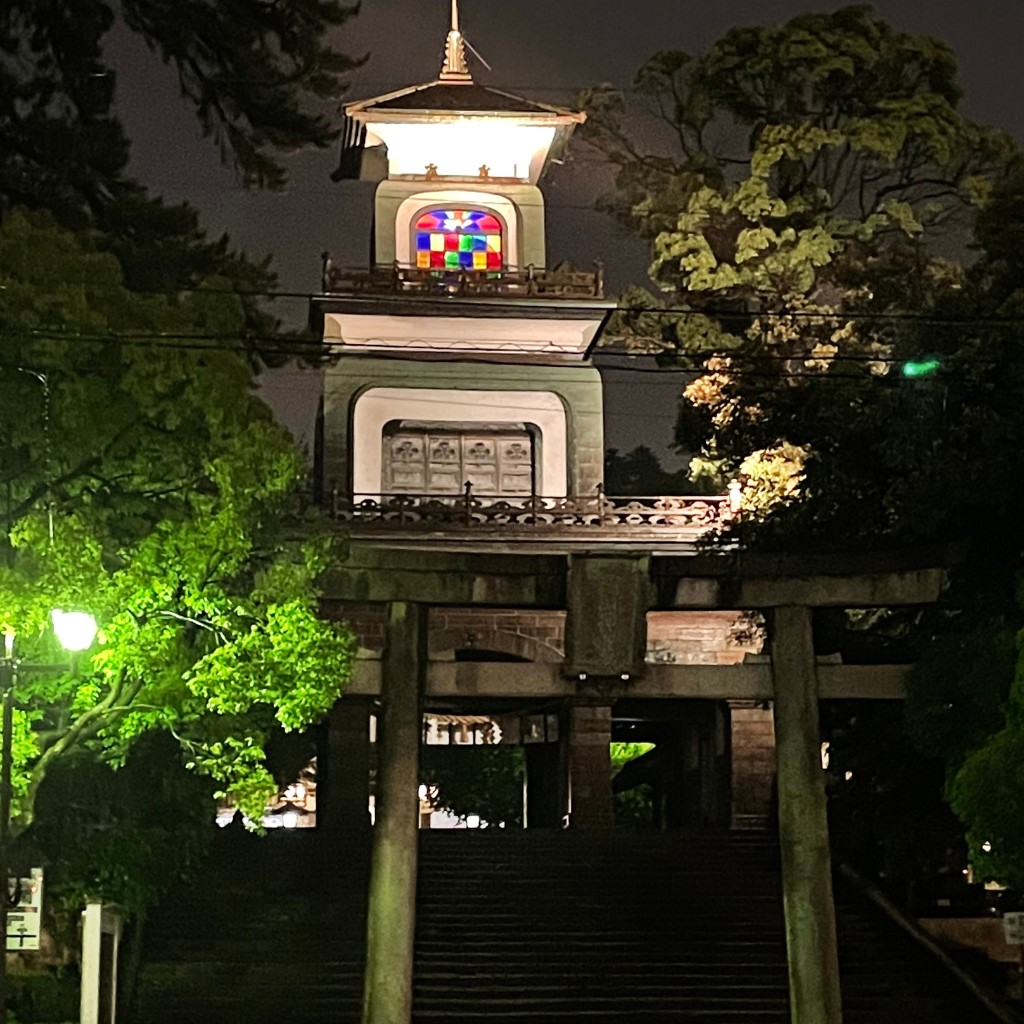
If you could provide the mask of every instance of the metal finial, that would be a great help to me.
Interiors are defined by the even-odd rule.
[[[467,63],[465,49],[465,41],[460,30],[458,0],[451,0],[451,28],[447,37],[444,59],[440,76],[440,81],[452,83],[456,82],[469,83],[472,79]]]

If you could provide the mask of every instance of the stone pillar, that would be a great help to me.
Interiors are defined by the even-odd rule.
[[[418,775],[422,717],[420,703],[426,663],[426,608],[417,604],[396,601],[389,605],[382,665],[381,708],[378,731],[378,780],[367,923],[367,955],[364,995],[363,1024],[408,1024],[411,1020],[418,839]]]
[[[557,741],[548,734],[546,743],[524,743],[524,826],[528,828],[561,828],[568,810],[568,784],[567,749],[563,717]]]
[[[821,767],[817,677],[809,607],[776,608],[771,630],[780,838],[788,961],[792,1024],[840,1024],[842,1020],[824,773]]]
[[[751,700],[730,700],[729,704],[731,728],[732,825],[733,829],[762,829],[776,825],[770,819],[774,811],[773,794],[775,783],[775,739],[772,712],[768,704]]]
[[[576,828],[609,827],[614,824],[612,802],[612,777],[610,751],[612,711],[610,704],[575,702],[570,706],[568,746],[570,793],[570,826]]]
[[[332,708],[327,722],[325,751],[321,751],[318,763],[317,813],[318,828],[332,836],[369,829],[370,721],[372,703],[370,699],[358,696],[343,696]]]
[[[613,825],[610,749],[611,729],[611,706],[600,698],[602,680],[614,680],[616,687],[642,675],[645,669],[647,611],[653,599],[649,556],[571,554],[567,582],[567,608],[563,673],[577,682],[579,695],[569,708],[568,749],[571,827],[605,827]]]

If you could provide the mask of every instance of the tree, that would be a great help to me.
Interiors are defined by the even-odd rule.
[[[639,496],[687,494],[692,492],[692,486],[684,469],[669,473],[664,469],[651,449],[645,446],[639,446],[623,454],[613,448],[606,451],[604,488],[606,493],[613,496]]]
[[[700,58],[673,51],[656,54],[636,74],[635,94],[652,119],[638,122],[635,105],[611,89],[589,94],[588,138],[618,170],[611,208],[653,245],[652,278],[667,298],[629,293],[618,329],[637,350],[658,352],[696,373],[685,392],[678,440],[726,479],[742,470],[782,480],[778,500],[765,502],[763,490],[750,512],[785,509],[760,538],[785,525],[824,543],[875,542],[882,538],[922,539],[922,521],[900,516],[909,482],[928,481],[922,433],[907,414],[918,400],[895,382],[893,370],[903,357],[902,313],[924,309],[962,280],[959,268],[935,256],[937,238],[969,223],[969,212],[988,195],[1012,148],[1002,134],[969,122],[957,110],[960,93],[953,56],[945,44],[897,32],[860,6],[799,17],[780,27],[734,28]],[[816,494],[813,525],[804,518],[806,494]],[[854,497],[862,501],[855,516],[848,513]]]
[[[1021,753],[1024,748],[1024,588],[1024,529],[1020,514],[1024,490],[1016,465],[1024,438],[1022,355],[1024,351],[1024,262],[1014,243],[1024,232],[1024,161],[1019,161],[978,217],[976,234],[980,255],[961,292],[941,309],[951,319],[928,337],[943,362],[942,388],[956,446],[946,451],[948,513],[968,542],[946,602],[950,609],[910,681],[913,734],[920,749],[941,752],[946,764],[946,792],[965,827],[977,875],[1024,888],[1024,834],[1020,822]]]
[[[49,914],[66,946],[74,948],[81,907],[91,898],[116,903],[131,917],[143,914],[173,882],[188,875],[207,851],[213,831],[210,826],[215,807],[212,782],[186,770],[178,756],[176,740],[168,732],[152,732],[133,745],[120,768],[115,769],[92,751],[81,749],[54,765],[40,789],[36,822],[31,833],[32,844],[46,859],[46,891]]]
[[[15,204],[89,210],[110,201],[121,183],[129,146],[113,109],[115,75],[104,54],[103,40],[117,23],[140,35],[152,52],[176,71],[183,97],[193,106],[201,126],[245,183],[280,189],[287,179],[278,155],[309,146],[325,147],[333,140],[336,130],[316,105],[343,93],[347,74],[361,63],[334,49],[325,39],[328,32],[345,24],[359,9],[333,0],[281,0],[272,4],[187,0],[171,5],[154,0],[47,0],[13,0],[0,15],[0,129],[4,134],[3,193]]]
[[[804,15],[783,26],[734,29],[701,57],[659,53],[640,70],[635,89],[655,118],[639,129],[625,98],[607,90],[594,93],[589,137],[618,168],[615,210],[653,245],[652,277],[666,297],[634,292],[625,297],[618,330],[636,347],[693,370],[680,413],[679,440],[704,449],[697,465],[744,482],[746,512],[739,539],[754,545],[845,548],[927,541],[956,541],[961,555],[940,605],[930,612],[878,610],[846,622],[863,638],[896,639],[917,660],[907,710],[908,725],[921,751],[945,759],[947,796],[966,828],[979,873],[1024,885],[1024,842],[1020,803],[1024,718],[1019,654],[1024,637],[1019,591],[1024,490],[1017,464],[1024,437],[1022,406],[1024,179],[1020,156],[1007,139],[962,117],[954,57],[943,44],[894,31],[861,6],[825,15]],[[964,253],[973,223],[978,255],[969,267],[947,257]],[[881,783],[868,773],[872,794]]]
[[[279,327],[257,300],[276,284],[267,262],[255,263],[232,251],[226,238],[211,241],[200,227],[197,212],[187,204],[166,204],[126,175],[130,144],[114,108],[115,72],[105,57],[104,39],[117,24],[138,34],[157,57],[176,70],[183,97],[194,109],[203,131],[245,185],[279,189],[287,182],[281,156],[298,149],[328,146],[336,133],[321,105],[344,92],[346,74],[361,62],[331,48],[326,35],[345,25],[358,9],[332,0],[279,0],[273,3],[251,3],[244,0],[186,0],[172,4],[154,0],[11,0],[0,8],[0,214],[18,207],[49,210],[65,228],[89,233],[97,247],[117,255],[129,288],[174,293],[217,276],[223,286],[246,296],[242,336],[253,350]],[[263,360],[276,361],[263,345]]]
[[[524,766],[523,753],[520,747],[498,744],[479,745],[426,745],[422,751],[422,775],[426,782],[431,806],[463,821],[470,815],[478,816],[483,826],[522,826]]]
[[[34,820],[37,794],[48,773],[84,748],[119,766],[142,736],[162,730],[174,737],[188,767],[213,778],[256,821],[275,785],[264,763],[264,740],[274,724],[293,731],[318,720],[337,699],[350,670],[354,642],[347,630],[319,619],[317,578],[331,560],[332,535],[301,499],[305,469],[291,442],[252,392],[253,378],[243,347],[228,340],[244,327],[244,310],[238,298],[206,291],[183,297],[139,296],[124,288],[116,259],[82,245],[45,216],[13,213],[0,228],[0,340],[2,344],[0,423],[0,632],[15,632],[20,654],[30,664],[60,661],[47,639],[47,616],[52,607],[87,607],[102,622],[99,644],[72,669],[55,675],[21,670],[15,731],[16,831],[27,829]]]

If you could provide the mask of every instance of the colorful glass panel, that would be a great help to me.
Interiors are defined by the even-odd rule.
[[[463,209],[443,209],[426,212],[416,219],[413,230],[416,267],[424,269],[451,270],[500,271],[504,266],[503,224],[497,216],[485,210]]]

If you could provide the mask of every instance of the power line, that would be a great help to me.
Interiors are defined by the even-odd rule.
[[[303,354],[302,347],[320,346],[320,354],[330,353],[317,339],[310,338],[291,344],[257,348],[243,343],[215,346],[197,343],[200,339],[193,335],[144,335],[121,336],[50,333],[37,334],[39,341],[73,341],[104,345],[119,344],[148,349],[183,352],[233,354],[248,356],[264,354],[296,358]],[[894,374],[851,373],[832,370],[817,373],[810,367],[803,371],[784,369],[778,372],[769,372],[748,367],[732,365],[719,371],[733,380],[798,381],[805,383],[825,384],[840,381],[855,381],[861,383],[919,385],[919,381]],[[674,367],[665,368],[635,368],[631,372],[702,376],[711,371],[701,367]],[[460,353],[460,361],[484,366],[500,364],[517,365],[518,361],[489,359],[482,355],[475,358]],[[904,364],[906,360],[894,357],[868,358],[864,361],[893,367]],[[374,358],[406,362],[408,356],[374,351]],[[994,367],[1000,364],[999,360],[988,360],[972,357],[971,366]],[[236,335],[211,336],[200,340],[237,341]],[[710,358],[721,353],[710,352],[692,356],[695,360]],[[79,370],[87,368],[89,364],[83,360],[74,366]],[[797,362],[804,357],[781,358],[785,361]],[[99,370],[104,367],[97,363],[92,368]],[[844,360],[838,357],[835,362],[841,364]]]
[[[27,332],[27,337],[39,341],[63,341],[107,345],[123,344],[145,347],[201,352],[243,352],[265,351],[280,354],[300,354],[314,346],[322,353],[352,351],[348,346],[334,344],[315,335],[264,334],[184,332],[102,332],[92,333],[34,328]],[[764,360],[784,362],[860,361],[868,363],[903,364],[907,357],[852,353],[815,356],[812,352],[795,354],[763,353],[747,354],[728,349],[710,349],[701,352],[671,351],[652,353],[614,350],[609,347],[597,352],[623,358],[655,358],[659,355],[671,355],[683,359],[706,359],[710,358]],[[420,349],[406,349],[403,354],[394,353],[384,357],[408,359],[408,353],[424,351]],[[472,361],[484,353],[467,353],[459,351],[460,360]],[[999,363],[998,359],[985,360],[972,355],[970,363]],[[541,355],[556,355],[561,353],[549,352]]]
[[[663,317],[701,317],[712,319],[741,321],[745,323],[769,321],[814,320],[834,323],[854,321],[874,322],[915,323],[927,326],[973,326],[978,324],[1009,327],[1024,325],[1024,316],[951,315],[905,311],[854,311],[766,310],[698,309],[680,306],[652,308],[637,306],[618,306],[611,309],[610,313]],[[293,291],[263,289],[221,288],[198,286],[162,289],[122,289],[117,287],[89,287],[90,292],[115,294],[128,290],[133,295],[170,297],[186,294],[206,294],[253,298],[301,300],[310,302],[314,299],[328,300],[345,298],[348,293]],[[435,296],[401,296],[412,310],[417,302],[443,302],[446,306],[467,309],[481,309],[479,300],[465,299],[441,293]],[[234,338],[239,335],[197,334],[190,335],[159,334],[163,337]],[[398,296],[384,293],[375,297],[385,299]],[[499,301],[504,297],[499,295],[493,297]],[[507,300],[515,303],[515,296]],[[155,333],[141,336],[159,336]]]

